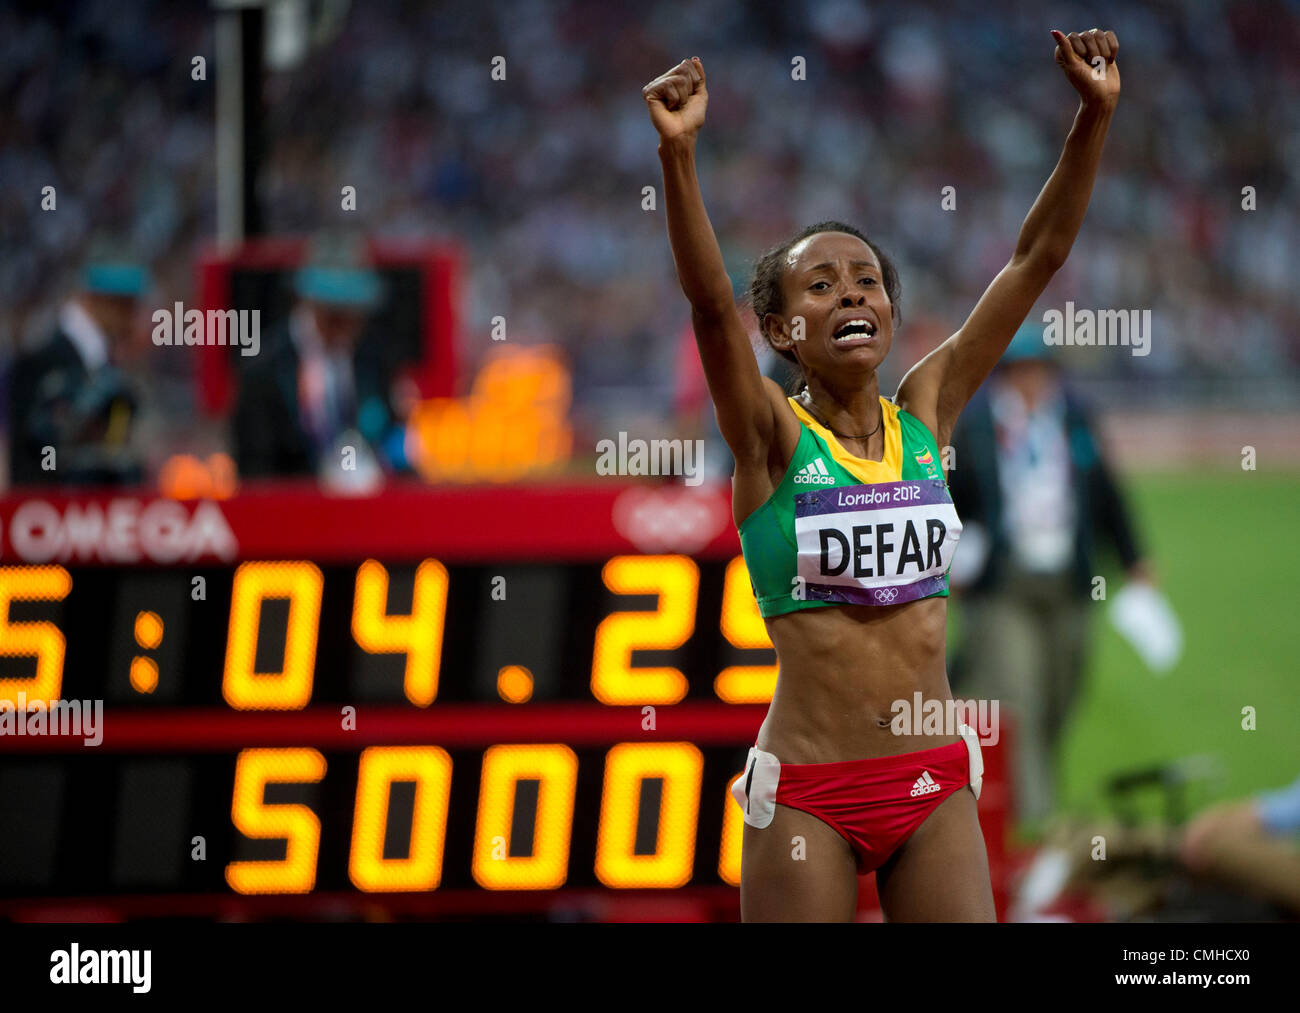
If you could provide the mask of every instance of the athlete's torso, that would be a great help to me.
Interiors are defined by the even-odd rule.
[[[803,427],[784,476],[765,502],[739,525],[740,541],[761,614],[766,618],[798,610],[850,604],[884,606],[947,593],[947,571],[962,528],[942,474],[938,447],[925,425],[882,396],[883,457],[879,462],[856,457],[794,399],[788,401]]]
[[[944,480],[935,439],[920,422],[883,397],[885,436],[881,461],[858,459],[796,402],[789,402],[802,427],[791,460],[769,497],[740,524],[742,549],[781,666],[777,690],[756,744],[789,762],[812,763],[888,755],[939,745],[947,741],[894,735],[889,726],[892,702],[921,692],[925,699],[945,699],[950,695],[945,671],[946,573],[960,529]]]

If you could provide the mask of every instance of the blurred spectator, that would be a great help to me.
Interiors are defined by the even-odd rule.
[[[1300,852],[1295,839],[1300,830],[1300,777],[1289,786],[1245,800],[1212,806],[1190,821],[1182,836],[1180,850],[1183,861],[1191,869],[1283,906],[1300,915]]]
[[[1028,825],[1040,820],[1055,809],[1056,748],[1086,665],[1097,545],[1109,541],[1131,579],[1148,579],[1124,499],[1100,449],[1089,414],[1064,384],[1060,368],[1048,354],[1041,324],[1029,323],[1020,328],[995,372],[963,411],[952,439],[955,458],[949,484],[964,529],[952,576],[955,584],[963,585],[958,695],[998,700],[1018,717],[1014,742],[1018,817]]]
[[[574,417],[591,430],[618,429],[617,418],[672,415],[674,338],[689,323],[672,268],[661,210],[643,210],[641,188],[658,178],[655,140],[639,96],[643,83],[679,59],[686,39],[707,64],[711,102],[699,153],[703,192],[737,286],[760,251],[808,222],[830,217],[859,224],[895,258],[903,280],[906,342],[922,311],[954,330],[1009,254],[1020,222],[1055,160],[1076,105],[1053,63],[1046,21],[1011,4],[969,0],[813,0],[805,4],[704,1],[639,10],[585,0],[544,3],[349,5],[341,28],[292,69],[270,72],[262,98],[265,160],[255,186],[270,233],[307,235],[337,219],[341,185],[357,187],[356,224],[372,235],[452,237],[468,251],[465,331],[480,340],[494,315],[508,318],[511,334],[563,345],[574,370]],[[1100,381],[1116,404],[1137,386],[1152,400],[1296,405],[1300,304],[1293,296],[1294,236],[1300,234],[1300,140],[1292,113],[1300,102],[1300,7],[1243,0],[1190,5],[1099,1],[1086,19],[1121,27],[1124,91],[1082,235],[1048,298],[1082,298],[1094,307],[1152,309],[1152,354],[1079,355],[1074,378]],[[214,8],[204,0],[81,1],[53,7],[7,5],[0,17],[0,346],[46,330],[64,265],[78,261],[93,228],[124,227],[166,277],[165,298],[198,304],[191,271],[197,246],[215,235]],[[164,431],[173,435],[193,423],[176,397]],[[486,53],[507,58],[507,80],[492,81]],[[807,58],[807,81],[791,80],[791,54]],[[44,186],[58,189],[58,211],[41,208]],[[207,80],[191,77],[194,55],[208,57]],[[956,210],[940,206],[946,186],[955,187]]]
[[[362,342],[369,315],[382,299],[382,280],[352,249],[317,244],[307,264],[294,276],[296,300],[288,319],[269,333],[260,354],[242,366],[234,422],[236,459],[241,477],[328,475],[340,467],[343,448],[349,445],[362,461],[354,464],[356,471],[373,469],[393,421],[388,402],[389,381],[373,342]]]
[[[15,485],[54,483],[69,485],[136,484],[144,477],[140,456],[131,439],[140,401],[121,365],[137,319],[139,301],[152,284],[147,269],[134,262],[98,258],[85,266],[79,292],[62,304],[53,333],[13,361],[9,381],[10,482]]]

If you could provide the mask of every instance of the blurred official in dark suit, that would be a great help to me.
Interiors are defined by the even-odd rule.
[[[341,449],[346,445],[361,459],[358,468],[377,468],[381,444],[392,423],[385,370],[376,345],[361,340],[369,317],[382,298],[382,281],[374,271],[354,257],[317,257],[294,276],[296,301],[287,321],[270,331],[259,355],[242,365],[234,424],[237,463],[242,477],[329,475],[340,468]]]
[[[131,434],[138,411],[138,399],[126,374],[118,366],[130,337],[141,299],[148,291],[152,282],[146,267],[130,262],[96,258],[85,267],[80,291],[60,308],[56,329],[42,343],[16,356],[9,378],[10,481],[15,485],[45,484],[75,485],[140,483],[144,472],[138,452],[131,444]]]
[[[1124,498],[1103,454],[1089,412],[1064,383],[1061,369],[1044,343],[1041,323],[1027,323],[1018,331],[994,374],[969,403],[954,430],[955,467],[949,475],[950,490],[965,528],[951,575],[955,586],[961,586],[962,633],[955,693],[963,697],[997,699],[1019,718],[1015,747],[1016,807],[1018,818],[1030,824],[1050,814],[1055,806],[1056,750],[1086,664],[1098,546],[1110,544],[1130,579],[1150,580]]]

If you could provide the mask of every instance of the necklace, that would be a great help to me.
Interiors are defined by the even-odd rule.
[[[883,423],[883,409],[881,409],[880,418],[876,427],[872,429],[869,433],[861,436],[853,436],[840,433],[834,430],[824,421],[821,422],[829,432],[841,439],[860,440],[864,440],[868,439],[878,431]],[[808,388],[805,386],[800,395],[805,401],[810,409],[814,407]],[[820,417],[820,411],[816,412]]]

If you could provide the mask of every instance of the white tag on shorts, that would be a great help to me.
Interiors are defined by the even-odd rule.
[[[969,784],[977,801],[979,799],[982,786],[983,765],[982,754],[976,731],[966,724],[962,724],[959,728],[959,732],[966,744],[968,750],[970,774]]]
[[[745,822],[757,828],[766,828],[774,817],[777,790],[780,774],[780,763],[774,754],[752,747],[748,754],[744,773],[732,784],[731,793],[744,812]]]

